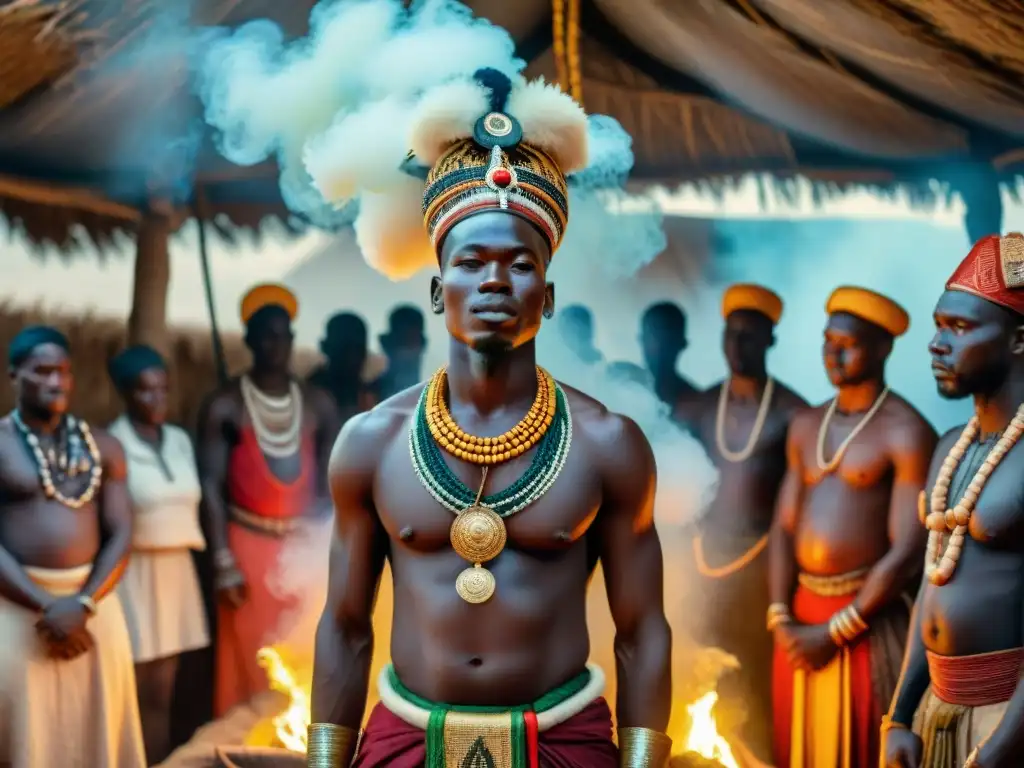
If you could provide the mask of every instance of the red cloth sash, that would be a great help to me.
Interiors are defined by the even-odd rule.
[[[989,653],[965,656],[945,656],[926,651],[932,690],[935,696],[946,703],[970,707],[980,707],[1006,702],[1013,696],[1024,666],[1024,647]]]
[[[252,426],[246,422],[241,428],[239,441],[232,451],[229,461],[227,481],[227,497],[230,503],[256,515],[272,518],[284,518],[300,516],[307,513],[314,499],[316,454],[314,432],[304,426],[300,446],[301,471],[298,477],[290,483],[284,483],[275,476],[268,466]]]
[[[539,768],[618,768],[618,751],[612,739],[612,717],[607,702],[601,698],[594,701],[576,716],[537,735],[537,754],[539,758]],[[353,768],[418,768],[424,765],[426,757],[425,731],[408,724],[379,703],[373,709],[362,737],[357,757],[352,764]]]
[[[874,700],[872,681],[872,663],[869,638],[866,633],[850,646],[851,682],[851,701],[844,704],[851,708],[852,746],[851,765],[866,768],[879,765],[879,709]],[[783,648],[776,645],[773,662],[774,748],[775,764],[778,768],[790,768],[793,695],[793,669]],[[815,594],[805,587],[797,586],[791,609],[795,621],[809,625],[826,624],[834,613],[852,603],[857,594],[827,597]]]

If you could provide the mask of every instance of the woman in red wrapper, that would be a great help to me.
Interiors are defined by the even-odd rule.
[[[298,606],[297,596],[282,595],[271,589],[279,557],[287,542],[309,520],[328,513],[325,484],[327,459],[338,428],[337,408],[326,391],[298,384],[290,372],[293,336],[291,324],[297,312],[297,300],[285,287],[263,284],[251,290],[242,301],[241,314],[253,363],[250,371],[213,394],[201,412],[197,454],[220,604],[216,637],[215,714],[220,715],[267,687],[266,674],[257,661],[257,651],[279,639],[281,617]]]

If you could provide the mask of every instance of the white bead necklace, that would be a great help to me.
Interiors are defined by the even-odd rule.
[[[293,455],[298,451],[301,440],[303,405],[301,389],[296,382],[291,381],[288,394],[282,397],[272,397],[260,391],[247,375],[242,375],[240,382],[241,393],[260,447],[266,455],[276,458],[285,458]]]
[[[922,503],[919,513],[929,532],[925,566],[925,574],[933,584],[940,586],[949,582],[954,573],[965,542],[967,530],[977,501],[988,479],[1005,456],[1024,433],[1024,404],[1022,404],[971,480],[960,501],[950,509],[948,505],[951,481],[968,448],[975,440],[980,429],[980,422],[976,415],[970,419],[961,435],[943,461],[931,493],[930,513],[925,517]],[[943,540],[948,533],[949,540],[943,548]]]
[[[745,461],[752,455],[765,425],[774,390],[774,380],[768,376],[762,395],[755,421],[746,445],[739,451],[733,451],[726,445],[725,434],[725,425],[727,412],[729,381],[722,382],[718,400],[715,435],[717,448],[721,456],[728,461],[734,463],[740,463]]]
[[[822,472],[827,474],[833,472],[839,466],[846,452],[854,440],[881,408],[890,391],[887,385],[861,420],[841,443],[830,461],[826,461],[824,456],[826,439],[829,425],[835,413],[838,403],[838,397],[834,398],[828,408],[819,428],[816,450],[816,461],[819,468]]]

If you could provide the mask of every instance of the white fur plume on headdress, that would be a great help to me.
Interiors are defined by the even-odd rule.
[[[489,111],[507,112],[521,124],[524,142],[540,148],[550,155],[566,175],[581,169],[587,165],[588,126],[585,111],[567,94],[540,79],[530,82],[518,77],[511,80],[511,89],[506,93],[496,93],[496,87],[489,88],[476,79],[455,81],[438,87],[426,93],[420,101],[413,116],[410,146],[417,159],[429,167],[456,141],[472,136],[476,121]]]

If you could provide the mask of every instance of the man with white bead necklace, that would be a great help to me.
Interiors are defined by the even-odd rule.
[[[918,577],[926,537],[916,519],[916,500],[924,484],[937,435],[916,409],[885,386],[885,365],[895,342],[909,327],[907,312],[889,298],[863,288],[844,286],[835,290],[825,306],[829,317],[823,344],[824,365],[837,394],[829,403],[798,413],[791,422],[787,445],[787,474],[781,489],[769,547],[770,605],[766,622],[777,643],[773,671],[775,764],[784,768],[864,768],[878,764],[880,750],[878,724],[895,687],[909,623],[909,593]]]
[[[784,310],[781,298],[764,286],[744,283],[732,285],[723,293],[721,311],[725,324],[722,348],[730,373],[725,380],[697,395],[676,412],[705,447],[721,475],[714,497],[693,541],[693,553],[704,610],[696,639],[703,644],[721,648],[739,659],[740,669],[720,680],[721,711],[729,712],[734,706],[746,713],[742,734],[744,743],[762,760],[769,760],[771,749],[772,704],[771,691],[772,638],[751,615],[764,616],[769,603],[767,583],[768,561],[766,547],[777,495],[786,469],[785,441],[793,414],[808,406],[802,397],[768,374],[766,356],[775,341],[775,328]]]
[[[1016,233],[1002,237],[992,235],[979,240],[948,282],[934,312],[936,333],[929,347],[939,394],[950,399],[974,397],[975,413],[966,425],[953,429],[941,439],[933,459],[926,491],[921,494],[919,514],[929,537],[925,571],[899,685],[881,729],[886,743],[885,764],[888,768],[1007,768],[1024,764],[1024,685],[1020,683],[1024,662],[1024,483],[1024,452],[1015,446],[1024,432],[1024,236]]]

